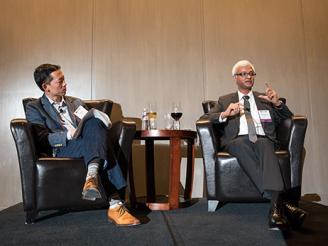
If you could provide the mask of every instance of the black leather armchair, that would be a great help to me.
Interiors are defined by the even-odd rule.
[[[202,116],[196,123],[196,127],[199,135],[202,150],[207,190],[208,211],[214,212],[220,202],[263,202],[268,200],[263,198],[259,192],[240,166],[236,158],[225,152],[221,151],[219,147],[220,139],[216,129],[220,125],[212,124],[206,116]],[[291,119],[288,119],[282,122],[277,130],[277,137],[281,144],[280,149],[276,151],[279,161],[285,183],[290,192],[289,197],[291,202],[298,203],[301,193],[302,172],[305,152],[303,145],[307,126],[307,119],[303,116],[295,116]],[[214,107],[217,101],[206,100],[202,104],[204,113],[208,113],[212,107]]]
[[[56,210],[63,211],[88,209],[97,208],[108,206],[107,196],[111,190],[103,188],[108,187],[108,183],[99,186],[102,194],[102,199],[94,201],[81,200],[81,194],[86,174],[86,168],[82,159],[64,158],[58,158],[47,156],[43,153],[39,153],[33,135],[33,131],[31,126],[26,119],[13,119],[10,124],[11,131],[16,145],[20,170],[24,210],[26,213],[26,223],[33,223],[36,219],[39,212],[47,210]],[[109,134],[113,151],[115,152],[122,169],[124,175],[127,177],[128,166],[130,162],[132,143],[136,128],[135,122],[124,120],[120,105],[108,100],[86,100],[85,103],[90,108],[96,108],[108,114],[113,124]],[[23,100],[24,109],[28,102],[36,99],[32,98],[27,98]]]

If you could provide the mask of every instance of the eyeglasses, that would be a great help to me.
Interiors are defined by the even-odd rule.
[[[235,76],[239,76],[243,78],[247,78],[248,76],[251,77],[255,77],[256,75],[257,74],[253,72],[245,73],[247,72],[244,72],[240,73],[236,73]]]

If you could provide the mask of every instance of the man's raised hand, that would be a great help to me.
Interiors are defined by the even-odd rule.
[[[281,103],[281,102],[277,93],[272,87],[269,83],[265,83],[266,88],[265,93],[265,95],[259,95],[259,98],[263,99],[274,104],[275,106],[279,106]]]

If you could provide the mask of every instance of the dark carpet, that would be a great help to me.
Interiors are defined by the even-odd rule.
[[[107,221],[106,210],[98,210],[74,212],[58,214],[41,213],[41,219],[36,223],[29,225],[24,224],[25,215],[21,203],[4,210],[0,211],[0,245],[120,245],[200,245],[319,245],[327,245],[328,239],[328,207],[315,203],[302,201],[300,205],[310,213],[302,228],[285,232],[267,230],[267,216],[270,203],[230,203],[223,206],[214,213],[208,213],[206,199],[197,200],[192,206],[171,211],[160,211],[138,210],[133,212],[144,224],[134,227],[117,227]]]

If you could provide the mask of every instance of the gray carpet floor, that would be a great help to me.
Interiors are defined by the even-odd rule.
[[[117,227],[107,221],[106,209],[74,212],[59,214],[41,213],[40,220],[30,225],[24,225],[25,214],[21,203],[4,210],[0,211],[0,245],[120,245],[153,245],[157,246],[164,245],[263,245],[267,246],[274,245],[328,245],[328,207],[309,202],[301,202],[301,206],[311,213],[305,222],[302,228],[285,232],[268,230],[267,216],[270,203],[230,203],[223,206],[213,213],[208,213],[206,199],[201,199],[188,207],[170,211],[160,211],[138,210],[133,213],[142,220],[142,225],[134,227]]]

